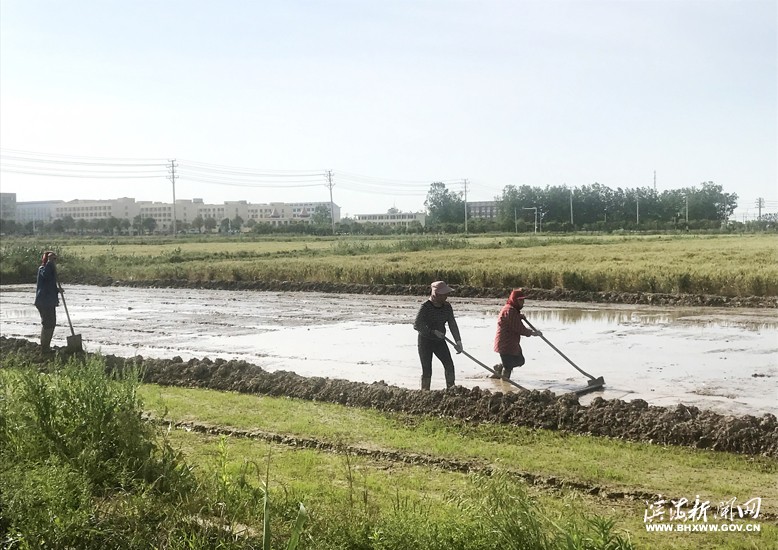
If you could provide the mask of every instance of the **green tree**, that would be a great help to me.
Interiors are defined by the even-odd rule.
[[[456,224],[464,224],[465,203],[460,193],[456,193],[448,190],[445,184],[441,182],[434,182],[430,186],[425,203],[429,217],[428,221],[429,225],[436,225],[445,223]]]
[[[207,217],[204,221],[204,226],[206,230],[206,231],[211,232],[218,226],[216,219],[212,217]]]
[[[498,219],[500,226],[503,230],[513,230],[518,226],[518,222],[530,220],[530,226],[534,228],[534,211],[524,209],[537,208],[542,209],[540,202],[541,191],[528,185],[523,185],[519,187],[512,185],[507,185],[503,190],[502,197],[498,199]]]
[[[318,226],[322,226],[331,224],[331,216],[329,207],[321,204],[316,206],[311,217],[311,224]]]
[[[156,229],[157,225],[157,220],[152,217],[147,217],[143,219],[142,225],[145,230],[150,234]]]
[[[75,229],[76,225],[76,223],[73,217],[69,215],[62,217],[62,222],[63,228],[65,232]]]
[[[106,229],[109,233],[113,234],[117,233],[120,227],[121,222],[118,218],[111,216],[106,221],[106,226],[105,224]]]
[[[202,216],[201,215],[197,215],[191,222],[192,226],[193,227],[197,229],[200,234],[204,225],[204,220]]]
[[[7,234],[14,234],[17,230],[17,224],[15,220],[7,219],[0,219],[0,233]]]

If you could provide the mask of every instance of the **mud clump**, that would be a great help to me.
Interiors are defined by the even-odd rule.
[[[581,405],[574,394],[556,395],[547,390],[510,393],[493,392],[476,387],[471,389],[456,386],[447,390],[425,392],[401,388],[380,382],[370,384],[320,377],[304,377],[288,371],[269,372],[256,365],[243,361],[204,358],[184,361],[178,356],[170,359],[128,358],[109,355],[104,357],[109,370],[138,366],[143,374],[143,382],[163,385],[198,388],[319,401],[383,411],[448,417],[476,423],[497,423],[644,442],[773,457],[778,457],[778,420],[775,415],[733,417],[680,404],[672,408],[653,406],[642,400],[626,401],[597,398],[588,406]],[[45,368],[53,356],[41,354],[39,345],[25,340],[0,337],[0,367],[12,353]],[[66,357],[65,350],[59,349],[56,356]]]

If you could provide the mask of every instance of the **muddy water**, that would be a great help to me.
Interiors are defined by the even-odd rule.
[[[382,380],[401,387],[417,388],[420,372],[412,323],[422,298],[337,294],[72,286],[66,292],[71,317],[88,350],[125,356],[140,355],[155,357],[204,357],[247,360],[269,370],[289,370],[305,376],[326,376],[364,382]],[[682,403],[727,414],[757,414],[778,412],[778,314],[777,310],[694,308],[534,302],[525,307],[525,314],[544,335],[589,375],[605,377],[606,389],[580,398],[584,404],[596,396],[629,400],[639,398],[652,404],[671,406]],[[549,389],[558,393],[585,386],[587,380],[539,337],[522,340],[527,365],[514,371],[514,380],[530,389]],[[491,349],[496,317],[503,300],[451,298],[467,352],[490,367],[500,360]],[[34,289],[29,285],[13,285],[0,288],[0,334],[37,340],[40,320],[32,304]],[[489,373],[466,356],[455,356],[457,383],[467,387],[478,386],[496,391],[513,391],[513,386],[487,378]],[[69,331],[63,308],[59,308],[54,344],[63,346]],[[442,369],[436,359],[433,365],[433,389],[444,387]]]

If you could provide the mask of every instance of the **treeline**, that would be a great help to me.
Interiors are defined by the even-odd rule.
[[[738,194],[724,192],[723,187],[712,182],[704,182],[699,186],[659,192],[649,187],[630,189],[612,189],[597,183],[580,187],[554,186],[539,187],[507,185],[500,196],[495,198],[497,205],[497,216],[492,224],[495,230],[508,231],[534,231],[536,227],[543,231],[573,231],[577,230],[610,231],[617,229],[636,230],[675,229],[681,228],[698,229],[717,229],[727,221],[737,207]],[[438,182],[431,185],[425,205],[429,214],[428,227],[464,224],[465,202],[462,194],[448,190],[445,184]],[[477,232],[481,221],[476,216],[468,220],[468,229]],[[471,213],[473,205],[468,205]]]
[[[495,200],[497,216],[489,218],[478,214],[472,202],[468,204],[469,215],[465,226],[465,201],[462,193],[449,190],[444,183],[436,182],[430,185],[425,204],[428,217],[424,226],[417,222],[407,226],[389,226],[344,218],[333,225],[328,207],[319,205],[309,221],[279,225],[270,224],[251,219],[245,221],[239,216],[220,220],[198,216],[190,222],[178,221],[175,229],[180,233],[205,234],[217,233],[228,234],[246,233],[263,235],[278,234],[329,235],[336,234],[365,235],[441,233],[540,232],[551,233],[585,231],[589,232],[638,231],[759,231],[776,229],[776,214],[768,214],[757,220],[744,223],[728,220],[738,205],[738,194],[724,192],[722,186],[711,182],[704,182],[699,186],[659,192],[649,187],[630,189],[611,189],[598,183],[578,187],[556,186],[536,187],[507,185]],[[89,220],[67,217],[49,222],[31,222],[20,224],[10,220],[0,220],[0,233],[7,235],[56,234],[101,235],[139,235],[172,232],[159,229],[157,221],[153,218],[137,216],[133,220],[112,218]]]

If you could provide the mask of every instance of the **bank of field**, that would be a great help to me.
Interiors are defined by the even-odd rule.
[[[170,437],[189,459],[202,468],[213,468],[225,455],[218,448],[228,450],[228,470],[236,474],[246,462],[261,461],[272,447],[275,476],[288,490],[303,498],[310,509],[330,506],[333,499],[345,502],[355,498],[357,508],[434,510],[438,521],[459,516],[463,524],[474,519],[455,504],[476,495],[489,477],[512,479],[503,489],[511,507],[511,491],[527,491],[549,518],[590,517],[599,516],[615,522],[615,530],[633,542],[636,548],[725,548],[770,548],[778,545],[778,527],[775,522],[778,503],[778,487],[774,484],[778,463],[773,459],[626,442],[504,425],[477,425],[452,420],[373,411],[292,399],[146,385],[140,390],[148,409],[164,413],[171,420],[197,423],[250,433],[282,434],[292,440],[317,442],[343,448],[340,453],[273,444],[261,438],[209,435],[178,429]],[[711,501],[710,524],[720,524],[712,515],[721,501],[736,497],[739,503],[758,496],[762,499],[761,514],[771,514],[772,520],[749,522],[759,524],[759,533],[659,533],[646,531],[644,517],[650,503],[639,498],[610,498],[592,495],[586,487],[598,487],[604,492],[660,494],[669,499],[687,498]],[[352,456],[354,448],[413,456],[417,454],[473,465],[470,473],[388,459]],[[520,472],[558,481],[557,488],[529,485],[517,480]],[[516,522],[515,510],[496,511],[497,521]],[[581,484],[584,489],[565,487],[565,483]]]
[[[453,284],[481,287],[503,287],[522,286],[535,288],[625,292],[697,293],[731,296],[778,296],[778,237],[773,235],[665,236],[507,237],[413,237],[386,239],[354,238],[315,238],[285,241],[187,242],[87,244],[72,245],[61,243],[63,275],[83,276],[101,274],[120,280],[178,279],[197,282],[271,280],[360,284],[428,284],[431,280],[444,279]]]

